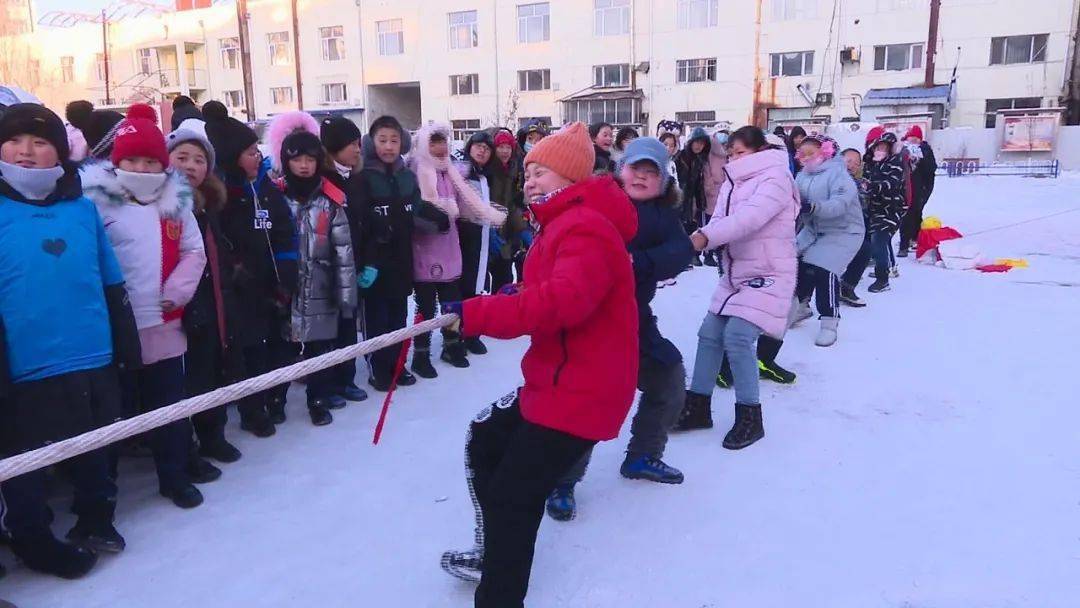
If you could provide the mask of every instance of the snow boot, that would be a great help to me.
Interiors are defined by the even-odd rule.
[[[759,378],[782,384],[793,384],[796,380],[796,374],[780,366],[774,361],[767,362],[760,360],[758,362],[759,374]]]
[[[97,552],[119,553],[124,550],[126,544],[124,539],[118,532],[113,525],[116,504],[108,501],[103,501],[91,507],[84,513],[80,515],[75,526],[67,534],[67,539],[76,545]]]
[[[840,297],[841,302],[853,308],[861,308],[866,306],[865,302],[859,298],[854,289],[854,288],[847,285],[841,285]]]
[[[221,477],[222,471],[211,463],[203,458],[194,450],[189,456],[185,471],[192,483],[199,484],[209,483],[215,481]]]
[[[461,369],[471,367],[466,354],[466,349],[464,343],[457,337],[446,336],[441,356],[441,360],[456,368]]]
[[[273,425],[279,425],[287,421],[286,410],[286,401],[282,398],[275,397],[271,401],[268,408],[269,413],[268,417]]]
[[[701,429],[709,429],[713,427],[713,422],[711,412],[711,395],[701,395],[687,390],[686,397],[686,402],[674,429],[678,431],[685,431]]]
[[[232,463],[237,461],[241,458],[242,454],[236,447],[223,438],[219,438],[211,442],[205,442],[200,445],[198,453],[203,457],[208,458],[224,463]]]
[[[411,368],[414,373],[421,378],[428,379],[438,378],[438,374],[431,362],[429,349],[417,349],[414,353]]]
[[[412,386],[416,384],[417,380],[415,376],[410,373],[407,369],[403,369],[401,374],[398,379],[397,386]]]
[[[326,408],[332,410],[339,410],[347,407],[348,401],[343,397],[339,395],[331,395],[325,398]]]
[[[870,293],[879,293],[887,291],[891,288],[889,282],[888,278],[883,278],[875,280],[876,281],[867,288]]]
[[[189,509],[197,507],[203,503],[203,497],[200,491],[192,484],[184,482],[171,487],[160,487],[159,492],[162,496],[168,498],[177,506],[184,509]]]
[[[481,577],[483,556],[482,551],[475,549],[467,551],[447,551],[442,555],[441,564],[442,569],[454,577],[467,582],[478,583]]]
[[[29,569],[71,580],[82,577],[93,568],[97,560],[97,554],[92,550],[62,542],[56,538],[48,528],[42,528],[30,532],[15,534],[12,539],[11,546],[13,552]]]
[[[241,429],[249,432],[257,437],[264,438],[269,437],[274,435],[276,431],[274,424],[265,412],[260,411],[253,414],[241,415]]]
[[[373,369],[369,377],[368,382],[369,384],[375,391],[384,393],[389,391],[391,380],[388,374],[385,374]]]
[[[362,402],[368,399],[368,393],[364,390],[356,386],[355,382],[351,382],[342,389],[339,396],[348,402]]]
[[[330,407],[327,399],[318,398],[320,399],[309,400],[307,404],[311,421],[314,426],[325,426],[333,423],[333,417],[330,411]]]
[[[829,347],[836,343],[838,336],[838,329],[839,317],[821,317],[819,332],[814,343],[820,347]]]
[[[760,405],[748,405],[736,404],[736,415],[734,424],[723,440],[723,447],[730,450],[739,450],[747,447],[764,437],[764,432]]]
[[[546,510],[549,516],[554,520],[564,522],[573,520],[576,516],[576,502],[574,494],[575,484],[571,483],[564,483],[558,485],[549,496],[546,503]]]
[[[643,455],[634,457],[628,454],[620,468],[620,474],[624,477],[630,479],[639,479],[668,484],[681,484],[685,480],[682,472],[668,465],[658,458]]]
[[[463,342],[468,352],[474,355],[484,355],[488,353],[488,350],[485,344],[478,337],[464,338]]]
[[[794,327],[813,316],[813,312],[808,301],[800,301],[792,316],[790,327]]]

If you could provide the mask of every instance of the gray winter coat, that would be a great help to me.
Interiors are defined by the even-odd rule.
[[[291,314],[291,342],[307,342],[336,339],[340,316],[353,317],[357,306],[356,275],[349,224],[343,204],[333,200],[320,189],[309,201],[299,204],[285,195],[292,212],[297,230],[299,256],[297,289],[292,299]]]
[[[842,275],[862,244],[866,231],[857,186],[847,171],[842,158],[836,156],[815,169],[803,169],[796,178],[802,201],[811,205],[812,210],[797,237],[798,250],[803,261],[827,270],[837,275]]]

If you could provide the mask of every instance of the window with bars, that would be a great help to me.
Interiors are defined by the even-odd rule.
[[[630,85],[630,66],[627,64],[609,64],[593,66],[594,74],[594,87],[600,88],[617,87],[624,87]]]
[[[1020,109],[1036,109],[1041,108],[1042,103],[1042,99],[1038,97],[1027,97],[1023,98],[1012,98],[990,99],[986,99],[986,121],[985,125],[988,129],[996,127],[997,111],[1001,110]]]
[[[771,54],[771,62],[770,75],[773,77],[790,76],[801,76],[811,74],[813,70],[814,51],[801,51],[803,52],[783,53],[777,53]]]
[[[1048,39],[1048,34],[1037,34],[1017,36],[997,37],[991,38],[991,50],[990,65],[1003,65],[1042,62],[1046,60],[1046,51]]]
[[[464,75],[450,75],[450,94],[453,96],[474,95],[479,93],[478,74],[468,74]]]
[[[152,73],[153,69],[153,64],[152,59],[153,53],[152,49],[137,49],[137,58],[139,74],[148,75]]]
[[[379,54],[385,56],[399,55],[404,53],[403,26],[403,19],[391,19],[393,20],[378,21],[376,24]]]
[[[677,74],[677,82],[682,83],[711,82],[715,82],[717,78],[716,73],[717,60],[714,58],[701,58],[695,59],[677,60],[676,70]]]
[[[448,33],[450,49],[461,49],[474,48],[478,46],[478,34],[477,11],[470,11],[452,12],[448,14],[449,33]]]
[[[518,29],[518,43],[535,43],[548,41],[550,37],[550,4],[544,3],[517,5]]]
[[[615,36],[628,34],[630,26],[630,0],[594,0],[594,35],[599,36]]]
[[[267,34],[268,48],[270,60],[270,65],[277,66],[292,65],[292,56],[290,46],[291,37],[289,32],[284,31],[282,32],[274,32]]]
[[[74,81],[74,56],[62,56],[60,59],[61,75],[61,79],[63,83],[69,83]]]
[[[902,44],[880,45],[874,47],[874,71],[901,71],[911,69],[919,69],[923,67],[924,43],[912,43],[910,44]]]
[[[714,27],[718,26],[719,0],[678,0],[677,9],[677,23],[679,29],[692,29]]]
[[[333,62],[345,60],[345,42],[343,34],[343,26],[319,27],[321,51],[323,61]]]
[[[285,105],[292,104],[294,100],[294,93],[292,87],[273,87],[271,90],[272,103],[275,105]]]
[[[235,109],[244,107],[244,94],[242,90],[228,90],[223,92],[223,102],[226,107]]]
[[[230,70],[238,69],[240,65],[240,49],[238,36],[219,39],[219,46],[221,57],[221,61],[223,69]]]
[[[331,104],[336,103],[344,103],[347,99],[347,87],[346,83],[325,83],[321,85],[321,99],[323,103]]]
[[[459,119],[451,121],[452,133],[453,140],[458,141],[466,141],[475,133],[480,130],[480,119]]]
[[[520,91],[538,91],[551,89],[550,74],[550,69],[538,69],[536,70],[524,70],[518,71],[518,87]]]
[[[639,123],[640,113],[639,101],[632,98],[624,98],[622,99],[596,100],[572,100],[564,102],[564,109],[566,122],[580,121],[586,124],[605,122],[618,126],[634,124]]]
[[[676,121],[688,126],[710,126],[716,123],[716,111],[692,111],[676,112]]]

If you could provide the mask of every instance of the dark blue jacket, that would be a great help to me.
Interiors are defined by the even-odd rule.
[[[632,256],[636,282],[636,297],[639,313],[639,348],[642,355],[649,356],[665,364],[673,365],[682,361],[681,353],[672,343],[661,335],[651,308],[651,302],[656,294],[658,282],[671,279],[687,269],[693,254],[693,246],[683,226],[678,209],[680,198],[679,188],[672,182],[665,194],[658,198],[644,203],[634,203],[638,216],[638,232],[628,246],[628,250]]]

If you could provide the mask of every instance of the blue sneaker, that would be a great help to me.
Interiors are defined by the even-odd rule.
[[[658,458],[647,456],[632,457],[628,455],[621,467],[620,472],[622,476],[631,479],[642,479],[660,483],[673,484],[681,484],[685,480],[682,472],[666,464]]]
[[[547,500],[546,509],[549,516],[556,521],[570,521],[574,519],[576,515],[576,503],[574,495],[575,484],[561,484],[556,487]]]

